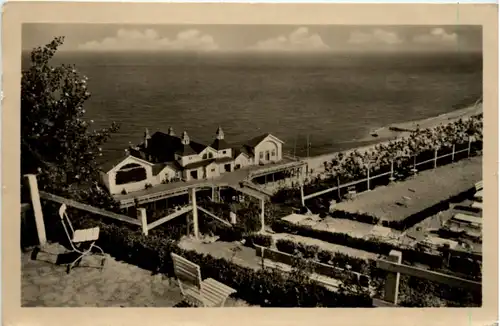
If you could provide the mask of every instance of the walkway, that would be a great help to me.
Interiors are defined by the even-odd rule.
[[[289,160],[282,160],[284,162],[261,166],[253,166],[243,169],[236,170],[232,172],[227,172],[216,178],[210,179],[195,180],[187,182],[181,181],[158,185],[150,188],[125,194],[120,194],[114,195],[115,200],[119,201],[122,208],[134,206],[136,198],[141,204],[186,193],[190,188],[197,187],[223,187],[228,186],[240,188],[240,182],[247,180],[251,172],[272,168],[276,169],[283,165],[286,166],[290,164]]]
[[[256,255],[256,250],[245,246],[239,242],[223,242],[203,243],[192,238],[185,237],[179,244],[180,247],[186,250],[194,250],[199,253],[206,254],[216,258],[222,258],[244,267],[258,270],[262,268],[262,259]],[[341,281],[322,275],[312,273],[310,277],[330,290],[335,290],[334,287],[338,287]],[[265,258],[265,267],[272,266],[286,272],[290,272],[293,268],[289,265],[275,262]]]
[[[117,261],[110,257],[106,258],[104,269],[77,267],[67,274],[65,266],[56,264],[57,255],[66,251],[61,245],[51,245],[45,250],[54,254],[39,252],[36,260],[32,260],[31,253],[23,253],[21,258],[22,262],[21,273],[21,307],[174,307],[183,301],[182,295],[176,281],[163,275],[153,275],[148,271],[132,265]],[[228,298],[225,306],[236,307],[245,307],[250,306],[245,302],[238,299]],[[100,260],[96,255],[85,259],[80,265],[99,266]]]

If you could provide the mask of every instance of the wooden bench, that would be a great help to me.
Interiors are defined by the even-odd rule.
[[[207,307],[214,307],[218,306],[223,307],[227,298],[232,294],[237,292],[234,289],[211,278],[202,280],[200,266],[174,253],[170,253],[173,261],[174,270],[180,289],[187,302],[196,306]]]

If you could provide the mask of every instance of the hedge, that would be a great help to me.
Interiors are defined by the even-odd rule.
[[[252,234],[245,237],[246,243],[247,244],[252,246],[254,245],[258,245],[264,247],[269,247],[273,244],[273,240],[272,236],[263,234]]]
[[[471,197],[475,192],[475,188],[473,187],[462,192],[447,199],[443,200],[436,204],[423,210],[413,214],[401,220],[397,221],[382,221],[383,226],[398,230],[403,231],[421,222],[427,218],[437,214],[440,212],[448,210],[450,206],[450,203],[456,203],[461,202]]]
[[[176,243],[163,237],[151,236],[146,236],[126,225],[112,225],[97,221],[86,220],[82,222],[88,226],[100,226],[100,233],[98,244],[108,253],[118,259],[145,269],[167,274],[173,276],[172,263],[169,253],[174,252],[199,265],[200,265],[203,278],[213,278],[237,290],[237,296],[251,304],[270,307],[372,307],[371,298],[365,294],[359,294],[332,292],[310,280],[306,282],[294,279],[292,275],[284,274],[274,270],[255,270],[243,267],[223,259],[218,259],[189,250],[184,250],[178,247]]]
[[[347,255],[340,252],[335,252],[335,253],[325,250],[321,250],[317,245],[308,245],[301,243],[297,243],[287,239],[279,239],[276,243],[277,250],[290,254],[295,254],[300,253],[305,258],[312,258],[322,263],[345,269],[348,264],[351,270],[359,273],[366,274],[369,272],[369,268],[370,262],[367,260]]]
[[[351,220],[369,224],[375,225],[379,224],[380,220],[378,217],[370,215],[371,214],[361,213],[354,213],[341,210],[335,210],[334,212],[330,213],[331,216],[335,218]]]
[[[301,236],[313,238],[327,242],[370,252],[383,255],[388,255],[391,250],[403,251],[403,257],[408,261],[412,261],[424,263],[433,268],[440,268],[443,263],[443,257],[440,255],[435,255],[410,249],[402,249],[392,244],[380,241],[376,239],[367,239],[352,237],[347,234],[315,229],[310,226],[302,225],[298,225],[282,220],[278,220],[271,225],[272,229],[278,233],[285,233],[296,234]]]

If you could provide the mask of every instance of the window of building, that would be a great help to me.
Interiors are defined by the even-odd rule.
[[[208,155],[209,158],[213,158],[213,153],[210,152]]]
[[[203,156],[203,159],[207,159],[208,158],[208,154],[205,153]]]
[[[225,150],[221,153],[226,154],[228,152]]]
[[[262,152],[260,152],[259,157],[261,159],[265,158],[264,157],[264,153]]]
[[[147,174],[145,168],[138,164],[132,163],[124,166],[117,172],[115,178],[115,182],[117,185],[124,184],[141,181],[147,179]]]
[[[215,172],[215,168],[213,168],[212,167],[211,172]]]
[[[276,156],[276,151],[277,150],[273,149],[271,155],[271,156],[275,157],[273,156]]]

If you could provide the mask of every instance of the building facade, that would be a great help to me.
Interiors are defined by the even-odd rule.
[[[187,182],[197,180],[217,178],[222,174],[253,165],[261,165],[281,161],[283,141],[270,134],[264,134],[254,138],[240,146],[232,146],[225,141],[223,129],[219,127],[216,132],[214,141],[209,145],[199,143],[191,140],[187,132],[183,132],[179,138],[170,127],[168,133],[157,132],[150,136],[147,128],[145,133],[143,142],[137,146],[130,146],[125,157],[113,162],[109,162],[102,166],[101,178],[103,183],[111,194],[122,194],[142,190],[159,184],[173,182],[182,180]]]

